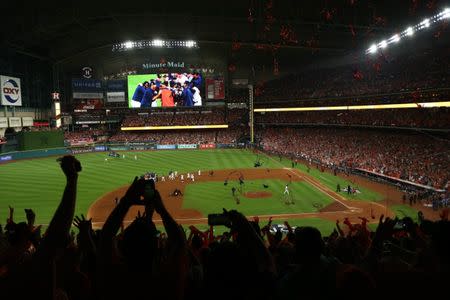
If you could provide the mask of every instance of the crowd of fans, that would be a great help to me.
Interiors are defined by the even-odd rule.
[[[330,111],[289,112],[273,112],[262,114],[259,113],[255,114],[255,122],[258,124],[319,124],[342,125],[384,126],[395,127],[422,128],[445,129],[450,128],[450,109],[446,108],[435,108],[427,109],[392,109],[374,110]]]
[[[310,99],[298,98],[296,99],[287,97],[278,99],[273,99],[267,102],[255,100],[254,104],[255,108],[286,107],[315,107],[338,106],[369,105],[391,104],[408,103],[439,102],[446,101],[450,95],[450,88],[437,88],[439,89],[420,90],[404,92],[372,95],[351,96],[343,97],[321,98]]]
[[[160,112],[156,112],[145,114],[140,114],[126,115],[121,125],[127,127],[152,126],[162,126],[185,125],[210,125],[225,124],[225,114],[224,110],[216,110],[214,111],[202,111]]]
[[[162,132],[139,132],[135,133],[123,132],[119,132],[113,135],[109,138],[109,142],[113,143],[116,142],[148,142],[163,145],[186,144],[202,144],[219,143],[224,144],[235,143],[240,136],[245,132],[237,129],[220,129],[218,130],[181,130]]]
[[[99,141],[104,141],[106,138],[107,131],[106,130],[96,129],[89,129],[91,130],[69,131],[65,131],[64,134],[64,138],[66,142],[70,145],[80,145],[93,143]]]
[[[248,124],[249,114],[249,113],[248,109],[229,109],[227,115],[227,123],[232,126],[235,125]]]
[[[260,131],[261,142],[265,150],[291,156],[300,157],[304,159],[318,161],[329,166],[339,166],[353,168],[359,168],[373,172],[445,190],[449,189],[450,173],[450,139],[432,136],[428,134],[412,133],[401,133],[397,132],[331,128],[305,128],[299,129],[281,128],[270,128]]]
[[[429,89],[448,88],[449,84],[447,74],[450,67],[450,60],[446,54],[447,49],[435,48],[425,51],[419,52],[415,55],[401,56],[395,56],[390,60],[372,61],[348,65],[336,66],[331,65],[328,67],[291,75],[268,82],[259,88],[259,94],[256,101],[272,101],[278,99],[296,99],[327,98],[350,96],[359,97],[365,95],[371,95],[408,92],[418,92]]]
[[[5,299],[258,299],[281,299],[350,297],[378,298],[386,293],[393,294],[400,288],[403,297],[408,297],[420,291],[442,293],[449,279],[450,261],[450,225],[447,211],[442,212],[440,221],[431,221],[423,218],[423,214],[418,214],[418,223],[409,218],[395,219],[380,217],[377,230],[373,233],[368,227],[368,219],[361,217],[359,222],[352,223],[347,219],[337,221],[335,230],[328,236],[323,237],[319,230],[309,226],[293,228],[286,222],[287,233],[271,231],[273,221],[263,222],[256,217],[250,220],[237,211],[224,211],[228,231],[218,235],[211,226],[206,232],[190,226],[189,231],[176,222],[166,208],[158,191],[149,193],[144,180],[136,178],[110,214],[101,229],[93,230],[91,221],[81,216],[74,216],[78,177],[82,178],[81,165],[74,157],[66,156],[61,161],[61,167],[66,177],[66,185],[62,198],[44,235],[39,234],[41,227],[35,224],[35,213],[30,209],[25,210],[26,222],[21,222],[21,216],[15,215],[12,207],[4,230],[0,228],[0,290]],[[136,204],[146,211],[125,228],[121,227],[126,214]],[[162,218],[164,233],[157,230],[153,218],[155,212]],[[79,229],[77,234],[71,232],[71,223]]]

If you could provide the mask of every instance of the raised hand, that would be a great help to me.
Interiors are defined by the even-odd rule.
[[[14,223],[13,219],[14,213],[14,208],[10,206],[8,206],[9,208],[9,216],[7,220],[7,223],[10,224]]]
[[[81,213],[81,218],[77,216],[74,217],[73,224],[74,226],[79,229],[80,233],[90,233],[92,230],[92,218],[86,220],[85,216],[82,214]]]
[[[61,168],[66,176],[67,179],[71,179],[76,178],[78,177],[78,173],[82,170],[81,164],[74,156],[70,155],[66,155],[61,158],[57,159],[61,166]]]
[[[393,219],[392,219],[388,217],[383,221],[384,217],[382,214],[379,220],[379,224],[377,228],[375,236],[381,241],[391,237],[394,231],[394,227],[398,220],[397,218]]]
[[[33,210],[31,209],[24,209],[28,223],[29,226],[33,226],[34,224],[36,215],[35,214]]]
[[[226,211],[226,212],[231,222],[231,227],[236,229],[237,228],[241,227],[243,225],[248,223],[248,222],[244,215],[239,212],[235,210]]]
[[[135,218],[135,220],[139,221],[143,221],[143,220],[147,219],[147,215],[145,211],[142,214],[140,210],[138,210],[138,212]]]
[[[138,177],[135,177],[132,183],[125,194],[123,198],[123,200],[127,203],[131,205],[141,205],[145,203],[141,200],[141,198],[144,194],[145,184],[145,180],[143,179],[138,179]]]
[[[165,210],[165,207],[162,201],[162,199],[159,192],[156,190],[155,189],[154,197],[152,201],[154,207],[156,212],[160,214],[162,210]]]

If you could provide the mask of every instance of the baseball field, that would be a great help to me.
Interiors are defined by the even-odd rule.
[[[335,220],[347,217],[357,222],[359,216],[366,217],[375,224],[381,214],[393,215],[399,211],[405,211],[413,216],[416,210],[400,206],[401,193],[392,187],[376,183],[360,178],[343,175],[334,175],[300,163],[292,168],[291,161],[283,158],[273,157],[247,150],[215,150],[171,150],[136,152],[120,152],[121,157],[108,157],[107,153],[92,153],[76,155],[83,167],[79,180],[76,214],[86,214],[93,219],[94,226],[100,227],[115,205],[114,198],[121,197],[134,177],[142,175],[146,172],[154,172],[160,176],[164,176],[165,181],[159,181],[156,186],[169,210],[180,223],[206,226],[208,213],[221,213],[223,208],[239,210],[249,217],[256,216],[263,220],[273,217],[281,222],[287,219],[293,225],[313,225],[328,234],[334,227]],[[7,219],[8,205],[14,206],[17,221],[21,219],[25,208],[35,209],[38,224],[48,224],[59,202],[64,187],[65,179],[55,157],[25,160],[0,165],[0,223]],[[336,192],[338,183],[343,189],[350,185],[359,191],[350,195],[346,191]],[[139,206],[130,211],[126,218],[126,222],[133,220]],[[170,181],[167,175],[171,171],[177,171],[178,177]],[[171,195],[176,188],[183,193],[177,197]],[[186,178],[187,173],[195,174],[194,181]],[[255,161],[260,161],[261,167],[254,167]],[[288,185],[289,193],[285,193],[285,185]]]

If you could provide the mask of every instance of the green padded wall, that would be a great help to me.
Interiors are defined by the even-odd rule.
[[[19,151],[38,149],[52,148],[63,147],[64,145],[64,135],[62,131],[37,131],[35,132],[21,132],[18,134],[19,146]]]

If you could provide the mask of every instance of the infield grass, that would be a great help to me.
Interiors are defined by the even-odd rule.
[[[304,181],[289,183],[290,195],[284,195],[284,187],[289,182],[277,179],[269,179],[265,180],[246,180],[243,186],[243,194],[236,192],[237,196],[240,200],[240,204],[237,203],[232,194],[231,187],[240,188],[238,181],[229,181],[226,186],[221,182],[203,182],[186,185],[183,203],[183,209],[195,209],[201,211],[205,216],[210,213],[221,213],[224,208],[228,210],[233,209],[240,211],[245,215],[264,215],[285,214],[306,213],[317,212],[323,207],[333,202],[331,198]],[[244,196],[246,192],[268,192],[272,194],[270,197],[258,198],[248,198]],[[262,184],[267,184],[269,188],[264,188]],[[285,204],[292,200],[295,204]]]

